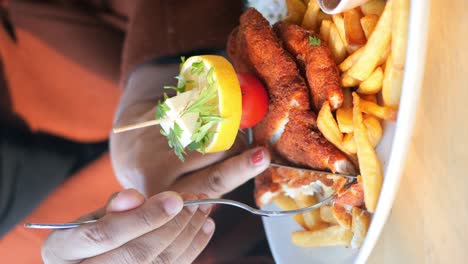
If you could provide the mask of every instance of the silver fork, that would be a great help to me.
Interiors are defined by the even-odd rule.
[[[253,214],[265,217],[273,217],[286,216],[298,214],[317,209],[330,201],[334,198],[335,194],[334,193],[320,202],[311,206],[299,209],[294,210],[282,211],[274,211],[258,209],[237,201],[226,199],[207,199],[188,201],[184,202],[184,206],[200,205],[207,204],[218,204],[229,205],[243,209]],[[85,224],[95,223],[100,220],[87,220],[89,221],[54,224],[50,223],[27,223],[23,226],[27,228],[38,229],[66,229],[78,227]]]
[[[277,217],[294,215],[311,211],[317,209],[331,201],[336,195],[336,192],[324,199],[318,203],[304,208],[293,210],[279,210],[275,211],[258,209],[237,201],[226,199],[207,199],[187,201],[184,202],[184,206],[200,205],[207,204],[219,204],[228,205],[240,208],[249,212],[255,215],[258,215],[264,217]],[[86,221],[79,222],[61,223],[27,223],[23,226],[26,228],[37,229],[64,229],[75,228],[85,224],[95,223],[100,220],[90,220]],[[347,183],[343,188],[347,188],[355,182],[352,180]],[[352,178],[352,176],[347,176],[348,178]]]

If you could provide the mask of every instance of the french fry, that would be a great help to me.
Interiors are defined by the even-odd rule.
[[[394,107],[398,107],[400,99],[406,53],[406,49],[408,33],[408,26],[409,4],[409,0],[394,0],[393,9],[393,18],[391,54],[388,59],[385,67],[384,82],[383,81],[382,96],[384,105]]]
[[[362,180],[364,193],[364,198],[366,207],[369,212],[374,212],[376,208],[382,186],[383,178],[383,174],[381,164],[369,139],[367,130],[363,122],[361,104],[359,96],[355,93],[353,93],[353,114],[354,136],[357,147],[357,153]]]
[[[278,195],[273,200],[276,205],[283,210],[294,210],[299,209],[299,208],[296,203],[293,199],[285,195]],[[298,214],[293,216],[293,219],[300,225],[304,228],[306,229],[307,227],[304,221],[303,215],[302,214]]]
[[[336,225],[339,224],[337,220],[334,216],[332,210],[332,206],[325,205],[321,207],[320,208],[320,216],[322,220],[323,221],[332,224]]]
[[[306,5],[300,0],[286,0],[287,10],[288,8],[288,14],[286,18],[284,20],[291,23],[298,25],[300,25],[306,11]]]
[[[363,52],[365,47],[362,47],[350,55],[339,65],[339,69],[343,72],[345,72],[351,68],[360,58]],[[379,60],[377,64],[379,66],[385,63],[390,52],[390,45],[388,45],[387,48],[384,53],[382,53]]]
[[[357,149],[353,134],[354,133],[349,133],[344,136],[342,144],[343,144],[343,147],[348,153],[355,154],[357,153]]]
[[[339,149],[346,153],[348,152],[344,149],[342,145],[343,135],[340,130],[334,118],[332,113],[328,102],[325,102],[322,106],[321,110],[319,112],[317,119],[317,125],[320,131],[326,139],[334,145]]]
[[[338,125],[339,128],[342,133],[351,133],[353,130],[352,108],[344,108],[344,107],[336,110],[336,118]]]
[[[363,100],[361,100],[361,109],[364,113],[372,115],[385,120],[395,121],[397,116],[397,110],[393,108],[386,106],[381,106],[369,101]]]
[[[375,94],[369,95],[362,94],[360,95],[361,99],[377,104],[377,98]]]
[[[367,43],[364,47],[364,50],[359,59],[347,72],[351,77],[358,80],[363,81],[369,77],[377,66],[382,54],[386,51],[387,47],[390,45],[391,35],[392,11],[392,6],[393,0],[388,0],[385,7],[384,11]]]
[[[350,55],[339,65],[339,69],[343,72],[344,72],[350,69],[359,59],[364,50],[364,47],[362,47]]]
[[[350,229],[351,227],[351,216],[344,207],[340,205],[335,203],[332,207],[332,213],[336,220],[338,221],[339,225],[347,229]]]
[[[366,39],[370,39],[369,38],[378,22],[379,18],[377,15],[372,14],[364,16],[360,19],[360,23],[364,32]]]
[[[384,53],[382,53],[380,59],[377,64],[377,66],[381,66],[383,65],[384,67],[386,63],[390,55],[391,51],[391,45],[388,45]],[[382,69],[385,70],[384,68]]]
[[[329,45],[330,31],[332,23],[330,20],[325,20],[323,21],[322,21],[320,29],[320,38],[324,41]]]
[[[359,248],[362,244],[363,243],[367,233],[370,223],[370,216],[367,212],[360,209],[356,207],[355,206],[352,210],[352,229],[353,237],[351,241],[351,247],[354,248]]]
[[[382,138],[383,134],[383,130],[379,120],[375,117],[370,115],[366,115],[363,120],[364,123],[367,129],[368,134],[368,138],[371,144],[375,148],[379,144]],[[357,149],[353,134],[352,132],[344,135],[342,143],[343,148],[348,152],[354,154],[357,152]]]
[[[342,74],[341,79],[341,85],[344,87],[354,87],[359,85],[360,81],[352,77],[347,73],[349,72],[346,72]]]
[[[302,27],[307,29],[310,30],[317,31],[320,25],[319,16],[318,16],[321,10],[319,5],[318,5],[317,1],[309,1],[307,5],[307,9],[305,12],[302,22]]]
[[[334,14],[333,16],[332,14],[332,19],[344,44],[348,52],[349,53],[353,53],[355,50],[348,49],[349,45],[346,39],[346,35],[345,28],[344,19],[342,14]]]
[[[362,15],[358,8],[353,8],[355,9],[350,9],[344,12],[343,16],[344,20],[346,39],[349,45],[353,46],[353,49],[357,49],[356,50],[365,44],[367,40],[360,22]]]
[[[392,28],[392,48],[393,66],[397,69],[403,71],[405,63],[406,55],[406,50],[408,35],[408,26],[409,10],[410,0],[393,0],[393,7]]]
[[[377,67],[370,77],[364,81],[360,83],[359,87],[357,91],[358,93],[363,94],[375,94],[379,92],[382,89],[383,77],[384,76],[383,71],[381,67]]]
[[[385,7],[385,1],[383,0],[371,0],[367,2],[363,4],[362,4],[360,8],[364,15],[376,15],[380,16],[383,12]]]
[[[343,96],[344,96],[342,108],[352,108],[352,100],[353,102],[352,95],[352,91],[351,89],[343,88]]]
[[[342,227],[338,225],[334,225],[320,230],[312,231],[299,231],[293,232],[291,239],[294,244],[298,246],[306,247],[321,246],[348,246],[352,238],[352,234],[351,230]]]
[[[315,230],[320,229],[325,227],[327,225],[321,220],[320,215],[320,211],[318,210],[311,210],[313,211],[309,211],[302,214],[304,221],[307,230]],[[318,203],[318,199],[314,196],[306,195],[298,195],[300,196],[296,197],[295,202],[297,204],[298,208],[304,208]]]
[[[340,63],[346,58],[347,54],[346,48],[343,41],[340,36],[337,27],[333,24],[331,24],[330,29],[329,41],[328,44],[334,57],[336,63],[338,64]]]
[[[363,121],[368,133],[368,138],[371,144],[374,148],[379,144],[381,139],[382,139],[383,134],[383,130],[380,122],[378,118],[375,117],[370,115],[365,115]]]

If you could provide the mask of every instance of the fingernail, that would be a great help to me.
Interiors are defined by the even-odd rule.
[[[263,149],[258,149],[260,150],[255,151],[252,155],[250,159],[252,164],[255,166],[261,165],[263,161],[264,157],[264,153]]]
[[[211,219],[207,219],[202,228],[202,229],[205,234],[211,234],[214,229],[215,226],[213,220]]]
[[[182,200],[179,197],[171,195],[163,200],[163,205],[164,209],[168,215],[172,215],[176,214],[182,210],[183,204]]]

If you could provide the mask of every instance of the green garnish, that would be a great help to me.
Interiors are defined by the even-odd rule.
[[[321,44],[321,40],[318,38],[314,36],[309,36],[309,45],[312,46],[320,46]]]
[[[159,99],[156,109],[156,119],[163,119],[161,118],[165,117],[167,111],[171,110],[170,109],[165,102],[161,102]]]
[[[217,87],[214,85],[209,85],[209,86],[202,89],[200,94],[198,98],[192,103],[188,106],[182,115],[188,113],[199,113],[207,115],[211,115],[216,114],[217,108]]]
[[[203,61],[199,61],[197,62],[193,62],[192,65],[191,73],[192,75],[196,73],[197,75],[201,75],[204,71],[205,66]]]
[[[178,122],[174,122],[174,126],[170,129],[169,134],[163,133],[164,131],[161,133],[167,137],[169,147],[173,148],[176,155],[181,161],[184,161],[184,156],[182,155],[186,154],[184,148],[180,142],[180,138],[182,135],[183,131],[177,123]]]

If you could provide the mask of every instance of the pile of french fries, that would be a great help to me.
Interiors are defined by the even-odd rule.
[[[392,121],[396,120],[397,110],[399,103],[405,63],[410,0],[371,0],[356,8],[331,16],[324,14],[320,9],[316,0],[286,0],[289,15],[284,19],[319,34],[322,40],[328,44],[341,73],[341,82],[345,99],[343,106],[333,113],[329,105],[325,103],[320,110],[317,119],[318,128],[328,140],[353,160],[357,158],[363,186],[366,211],[355,207],[351,211],[335,206],[326,206],[317,211],[295,216],[295,220],[307,230],[293,233],[292,242],[300,246],[319,246],[342,245],[349,246],[353,239],[353,246],[360,246],[364,239],[370,222],[370,213],[375,212],[383,180],[382,166],[374,150],[382,138],[383,130],[381,122],[385,120]],[[283,195],[274,200],[278,206],[284,209],[302,208],[317,201],[314,197],[300,197],[294,200]]]

